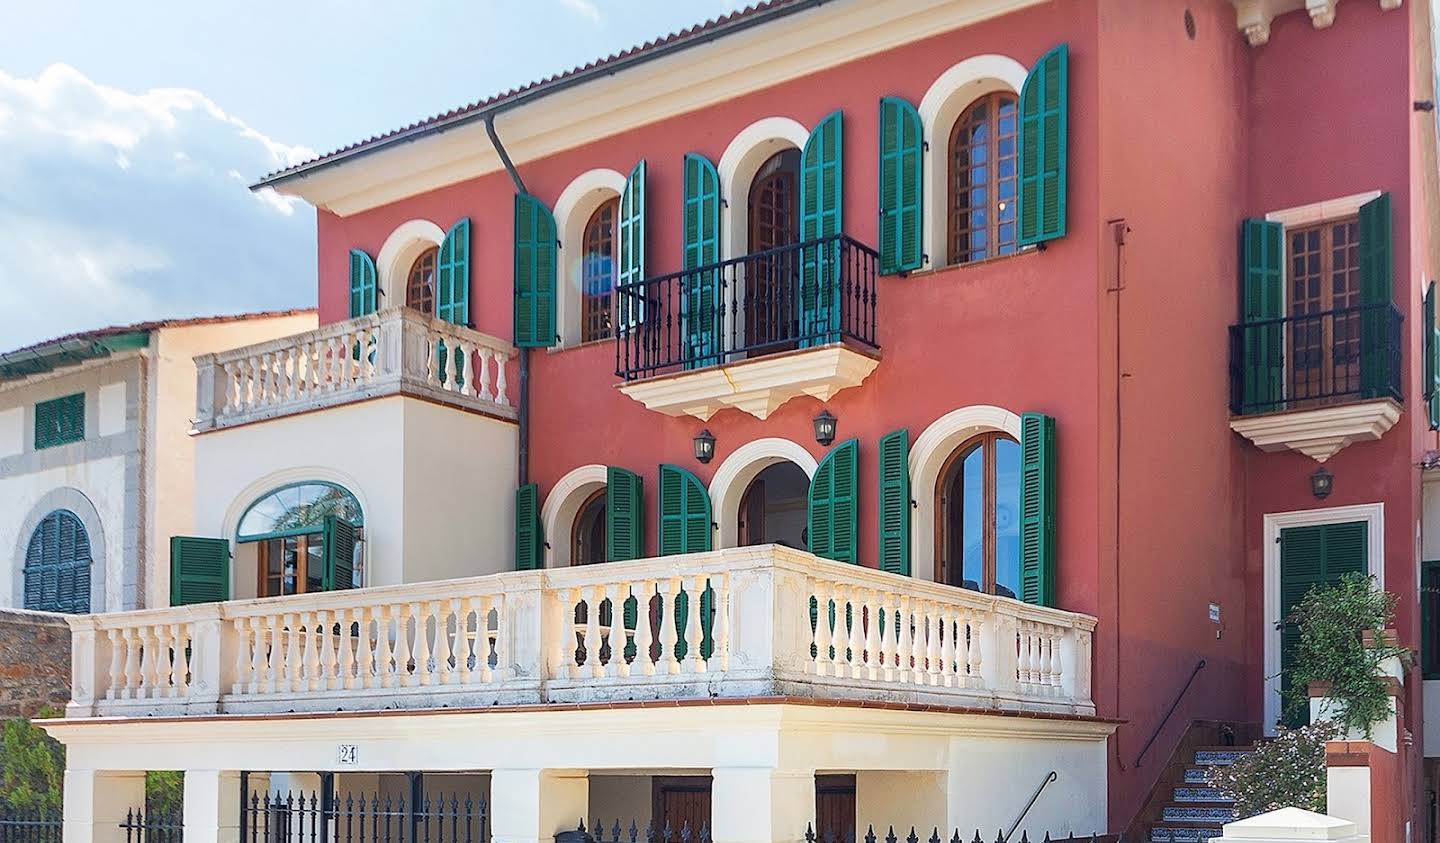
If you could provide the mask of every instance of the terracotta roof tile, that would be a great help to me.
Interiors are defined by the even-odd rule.
[[[92,341],[115,335],[150,331],[168,328],[182,327],[269,318],[277,318],[318,312],[314,307],[298,309],[263,311],[236,314],[157,320],[121,325],[115,325],[75,332],[41,341],[0,354],[14,354],[33,350],[52,345],[78,340]]]

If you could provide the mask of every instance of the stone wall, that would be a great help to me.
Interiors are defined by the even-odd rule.
[[[62,616],[53,614],[0,609],[0,719],[31,716],[44,706],[49,705],[62,710],[69,699],[71,639],[69,627]]]

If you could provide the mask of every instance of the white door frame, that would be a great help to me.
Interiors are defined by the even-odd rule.
[[[1264,670],[1263,730],[1266,735],[1273,735],[1281,712],[1280,687],[1280,631],[1276,628],[1279,621],[1280,571],[1280,553],[1279,538],[1282,530],[1290,528],[1360,521],[1367,523],[1367,556],[1369,572],[1380,588],[1384,588],[1384,503],[1375,503],[1264,514],[1263,536],[1264,560],[1264,599],[1263,610]]]

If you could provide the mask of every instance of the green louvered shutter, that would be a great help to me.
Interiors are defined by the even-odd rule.
[[[838,237],[843,231],[843,127],[841,111],[835,111],[822,120],[811,133],[802,152],[800,168],[800,240],[807,243],[827,238],[825,242],[805,247],[801,259],[800,288],[800,347],[816,346],[838,341],[841,321],[841,251]]]
[[[435,314],[438,319],[455,325],[470,326],[469,301],[470,279],[470,220],[466,218],[457,222],[451,227],[438,250],[436,268]]]
[[[879,535],[879,566],[881,570],[908,576],[910,572],[910,480],[908,462],[909,441],[908,430],[900,429],[882,436],[879,441],[878,453],[879,468],[878,472],[879,502],[878,523]]]
[[[858,441],[851,439],[833,448],[818,466],[810,484],[807,512],[809,550],[816,555],[843,562],[858,563],[857,503]]]
[[[557,256],[556,223],[550,210],[535,197],[521,193],[514,197],[514,343],[521,347],[553,347],[556,342],[556,288]]]
[[[1280,408],[1283,397],[1284,343],[1282,323],[1259,325],[1253,324],[1283,317],[1283,277],[1284,233],[1282,224],[1261,219],[1247,219],[1242,224],[1241,232],[1242,368],[1242,413],[1265,412]]]
[[[378,278],[375,264],[368,254],[361,250],[352,249],[349,254],[349,318],[355,318],[375,312],[377,308],[377,300]]]
[[[175,536],[170,539],[171,573],[171,606],[230,600],[230,548],[228,540],[217,538]]]
[[[619,267],[617,277],[618,285],[623,287],[644,282],[646,271],[646,162],[642,159],[634,167],[627,178],[619,205],[618,233],[619,237]],[[618,325],[622,328],[632,328],[643,320],[643,298],[631,298],[617,295]]]
[[[529,483],[518,488],[515,497],[515,528],[516,570],[536,570],[543,567],[544,542],[537,484]]]
[[[1299,641],[1299,628],[1291,619],[1295,608],[1312,588],[1332,584],[1347,574],[1368,572],[1368,530],[1366,522],[1360,521],[1283,529],[1280,533],[1280,597],[1279,616],[1281,620],[1281,679],[1282,699],[1288,703],[1289,677],[1293,668],[1295,651]],[[1287,706],[1282,720],[1291,727],[1302,726],[1309,722],[1308,708]]]
[[[1440,429],[1440,356],[1440,332],[1436,326],[1436,283],[1432,280],[1427,286],[1423,301],[1423,320],[1422,328],[1424,359],[1424,384],[1428,426],[1433,430]]]
[[[38,450],[81,441],[85,438],[85,393],[75,393],[70,395],[36,403],[34,407],[34,448]]]
[[[643,481],[641,477],[625,469],[610,467],[607,471],[607,561],[621,561],[639,558],[644,555],[643,527]]]
[[[1054,607],[1056,598],[1055,562],[1056,558],[1056,472],[1055,419],[1038,413],[1025,413],[1021,420],[1021,598],[1028,603]]]
[[[663,463],[659,468],[659,554],[668,555],[708,551],[712,549],[711,509],[709,495],[704,486],[694,474],[678,466]]]
[[[24,562],[23,577],[23,608],[32,610],[71,613],[86,613],[90,611],[92,552],[87,532],[78,518],[68,510],[57,510],[46,515],[31,535]]]
[[[885,97],[880,100],[879,161],[879,237],[881,274],[892,274],[920,269],[924,260],[922,237],[923,173],[923,128],[918,111],[906,100],[895,97]]]
[[[1359,208],[1360,285],[1361,301],[1366,307],[1361,319],[1361,388],[1363,397],[1372,398],[1391,393],[1391,384],[1398,380],[1392,370],[1390,308],[1383,306],[1392,304],[1393,254],[1393,220],[1391,194],[1384,193]]]
[[[1020,118],[1018,163],[1019,187],[1017,198],[1018,246],[1025,246],[1063,237],[1067,230],[1066,211],[1068,124],[1068,45],[1062,43],[1044,55],[1030,70],[1019,99]]]
[[[684,287],[683,322],[687,346],[685,359],[688,369],[717,364],[722,331],[721,320],[719,270],[713,266],[719,262],[720,204],[718,173],[711,162],[699,154],[689,153],[684,158],[684,247],[683,262],[687,275]]]
[[[324,569],[321,588],[325,591],[347,590],[354,587],[354,555],[357,541],[356,527],[344,519],[332,515],[324,517],[322,532],[324,551]]]

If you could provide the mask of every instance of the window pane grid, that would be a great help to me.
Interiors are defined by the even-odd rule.
[[[582,342],[606,339],[612,335],[613,294],[617,261],[615,223],[618,210],[618,198],[603,203],[587,222],[583,237],[581,272],[582,307],[581,311]]]
[[[413,264],[408,276],[405,302],[407,306],[427,315],[433,315],[435,303],[435,278],[438,247],[432,247],[420,255]]]
[[[1292,365],[1292,392],[1297,400],[1315,399],[1328,394],[1352,392],[1359,387],[1360,322],[1358,314],[1338,314],[1331,318],[1322,318],[1320,314],[1357,307],[1361,304],[1360,285],[1359,228],[1358,219],[1351,218],[1287,230],[1287,256],[1289,275],[1289,312],[1292,317],[1315,317],[1293,321],[1288,341]]]
[[[949,247],[953,263],[965,263],[1013,253],[1016,248],[1015,198],[1017,187],[1018,122],[1016,98],[1013,94],[996,92],[971,104],[956,122],[949,141],[950,168],[949,189]]]

